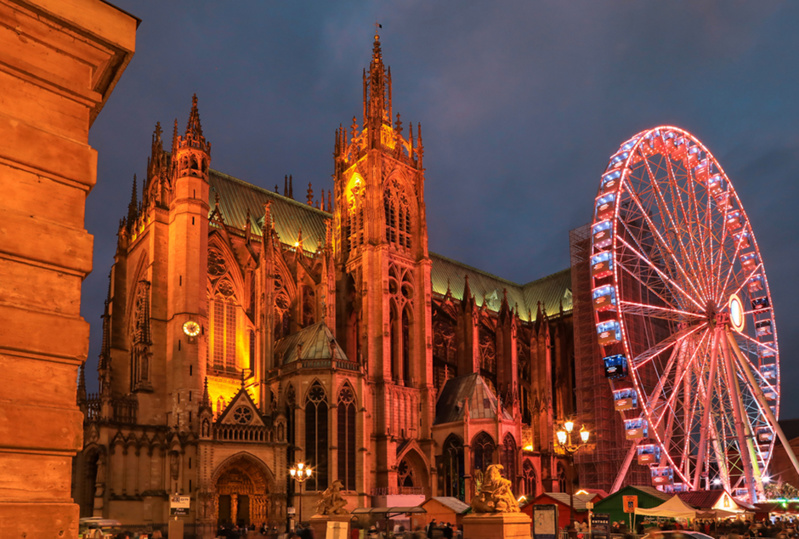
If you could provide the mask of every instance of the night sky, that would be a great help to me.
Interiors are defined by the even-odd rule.
[[[404,124],[421,122],[425,149],[427,218],[430,250],[522,284],[569,266],[568,231],[590,221],[600,175],[618,146],[640,130],[666,123],[692,132],[718,159],[741,198],[761,250],[776,311],[782,373],[782,418],[799,417],[799,401],[791,393],[799,384],[799,317],[792,309],[799,299],[794,270],[799,249],[799,98],[799,31],[799,2],[502,1],[228,2],[111,0],[116,5],[141,19],[134,57],[92,129],[89,143],[99,151],[98,182],[87,203],[86,228],[95,237],[94,270],[83,286],[83,316],[93,325],[86,378],[90,391],[96,391],[96,364],[101,342],[101,317],[120,218],[127,214],[133,175],[144,178],[154,124],[160,120],[169,142],[175,117],[184,132],[193,93],[197,93],[203,132],[212,145],[212,168],[266,188],[282,187],[284,174],[293,174],[296,199],[304,200],[307,185],[332,190],[334,130],[362,115],[362,69],[368,67],[376,21],[380,21],[383,58],[392,71],[394,112],[400,112]]]

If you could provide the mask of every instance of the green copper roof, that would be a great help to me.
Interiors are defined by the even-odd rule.
[[[264,213],[264,204],[271,200],[271,214],[275,229],[282,243],[292,246],[297,241],[301,228],[304,251],[315,252],[325,241],[325,220],[331,218],[331,214],[309,205],[261,188],[212,169],[209,175],[210,187],[210,212],[214,211],[216,194],[219,194],[219,208],[223,219],[226,224],[241,230],[245,230],[247,210],[250,214],[250,224],[254,235],[260,236]]]
[[[566,269],[538,280],[522,285],[504,279],[440,255],[431,253],[432,266],[431,277],[433,293],[445,295],[448,287],[454,299],[462,300],[466,276],[468,276],[470,289],[478,305],[482,306],[485,300],[487,308],[497,312],[500,308],[503,294],[507,292],[507,299],[509,307],[517,310],[521,320],[535,320],[539,301],[549,315],[557,314],[561,306],[565,312],[570,312],[572,308],[571,280],[570,269]]]
[[[210,212],[215,211],[216,195],[219,195],[219,209],[225,224],[239,230],[245,230],[247,211],[250,215],[249,224],[255,237],[259,237],[264,215],[264,203],[271,201],[271,214],[275,229],[282,243],[293,246],[302,230],[303,249],[307,252],[314,252],[323,244],[325,236],[325,220],[332,218],[331,214],[309,205],[256,186],[212,169],[209,174],[210,188]],[[509,308],[516,309],[522,320],[528,321],[535,318],[539,302],[549,315],[557,314],[561,306],[565,312],[571,312],[572,306],[570,270],[566,269],[538,280],[521,285],[434,253],[430,253],[432,264],[431,277],[433,294],[445,295],[449,286],[453,299],[462,300],[465,279],[468,275],[470,289],[480,307],[485,302],[488,309],[498,312],[506,290]]]

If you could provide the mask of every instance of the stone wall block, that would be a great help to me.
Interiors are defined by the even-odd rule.
[[[0,257],[0,280],[3,284],[0,294],[0,303],[11,305],[25,305],[32,310],[47,311],[77,317],[80,313],[80,288],[82,280],[80,276],[71,273],[59,272],[37,266],[33,266],[6,259]]]
[[[42,405],[52,407],[71,407],[75,402],[75,393],[70,385],[77,377],[77,367],[75,363],[35,362],[22,361],[17,357],[0,353],[0,370],[3,374],[2,388],[0,401],[9,400],[23,401],[33,405]]]
[[[0,193],[14,193],[13,197],[0,197],[0,212],[4,213],[8,209],[13,209],[24,214],[31,215],[36,214],[40,219],[62,224],[73,224],[74,228],[83,228],[86,197],[86,191],[37,173],[14,166],[0,162]],[[47,193],[47,199],[43,201],[42,193]]]
[[[93,237],[84,230],[67,227],[23,213],[8,210],[0,224],[0,252],[69,270],[84,275],[92,270],[92,255]],[[37,241],[31,241],[34,237]]]
[[[71,457],[60,455],[35,455],[31,457],[27,455],[12,454],[7,458],[0,460],[0,501],[18,501],[34,499],[40,501],[65,501],[64,493],[70,488]]]
[[[0,303],[0,320],[4,326],[0,334],[0,349],[15,350],[61,358],[78,364],[84,361],[88,352],[89,324],[80,317],[66,318],[61,315],[17,309]],[[74,381],[71,390],[75,389]]]
[[[89,146],[44,130],[21,121],[17,118],[0,113],[0,140],[4,141],[0,148],[0,157],[64,179],[76,182],[90,188],[95,184],[96,176],[97,152]]]
[[[67,451],[73,453],[82,448],[82,425],[83,415],[78,409],[64,409],[25,405],[14,402],[5,402],[0,408],[0,437],[4,442],[4,449],[20,449],[29,450],[46,449],[50,451]],[[66,488],[60,492],[62,499],[68,499],[70,475],[69,468],[62,470],[64,474],[63,478],[53,477],[52,480],[60,482],[66,481]],[[16,455],[8,452],[0,462],[15,458],[39,458],[35,455]],[[0,488],[0,500],[7,497]],[[25,424],[25,429],[19,426]]]
[[[76,538],[78,533],[79,515],[79,509],[77,505],[64,503],[40,503],[34,504],[12,503],[2,503],[2,516],[13,516],[13,518],[0,518],[0,537],[7,538],[37,538],[46,539]],[[41,531],[45,531],[50,535],[42,535]]]

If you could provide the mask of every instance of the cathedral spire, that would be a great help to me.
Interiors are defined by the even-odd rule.
[[[203,136],[199,115],[197,95],[195,93],[192,98],[192,105],[185,133],[186,139],[192,138],[199,144],[206,142]]]
[[[102,339],[101,352],[99,358],[98,371],[107,368],[110,357],[110,351],[111,345],[110,340],[110,323],[111,285],[112,273],[109,272],[108,280],[109,280],[107,295],[104,305],[104,311],[102,317]]]
[[[132,186],[131,199],[128,208],[127,224],[129,228],[132,229],[136,220],[138,212],[137,189],[137,178],[134,173]]]
[[[364,74],[364,125],[374,129],[385,123],[391,123],[391,81],[383,61],[379,34],[376,32],[374,40],[372,57],[368,75]],[[375,133],[374,137],[379,141],[379,134]]]
[[[159,173],[162,162],[163,144],[161,136],[162,134],[162,130],[159,122],[157,122],[152,136],[151,145],[151,155],[148,159],[148,171],[145,186],[150,182],[155,175]]]
[[[208,387],[208,379],[209,378],[205,377],[204,382],[204,387],[201,404],[200,408],[206,408],[210,411],[212,409],[210,397]]]
[[[178,122],[177,118],[174,119],[173,132],[171,150],[173,157],[178,147]]]

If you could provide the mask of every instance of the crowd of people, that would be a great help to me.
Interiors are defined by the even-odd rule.
[[[790,539],[799,538],[799,532],[797,532],[797,522],[792,519],[778,517],[772,520],[760,520],[760,521],[740,519],[717,520],[711,519],[695,519],[689,523],[682,522],[678,520],[644,521],[638,524],[633,535],[626,522],[620,521],[612,522],[610,528],[610,534],[627,538],[642,537],[648,534],[657,538],[657,531],[678,531],[682,530],[700,532],[718,539],[750,539],[763,538]],[[576,527],[578,534],[587,530]]]

